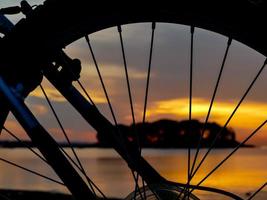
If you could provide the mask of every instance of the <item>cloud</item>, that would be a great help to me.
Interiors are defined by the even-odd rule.
[[[53,87],[48,85],[48,86],[45,87],[45,91],[49,99],[54,102],[63,103],[67,101],[64,96],[63,96]],[[92,94],[90,93],[91,98],[93,99],[95,103],[106,103],[106,99],[99,90],[99,89],[92,91]],[[36,89],[30,93],[30,97],[33,97],[41,99],[45,99],[45,97],[41,89],[39,88]],[[37,111],[45,111],[44,109],[45,107],[41,105],[36,105],[33,107],[31,107]],[[80,92],[87,100],[87,97],[83,91],[80,91]],[[87,87],[85,84],[85,88],[89,88],[91,87]],[[79,86],[76,87],[79,88]]]
[[[46,87],[45,90],[47,95],[50,100],[58,102],[62,102],[66,101],[64,97],[54,88],[50,87]],[[35,97],[39,98],[44,99],[45,97],[42,91],[40,91],[42,90],[38,88],[36,89],[32,92],[30,94],[31,97]]]
[[[32,112],[34,113],[38,113],[38,115],[46,115],[48,112],[48,110],[46,106],[39,104],[34,104],[29,106]]]
[[[125,79],[125,73],[124,66],[122,65],[117,65],[105,63],[104,64],[99,66],[100,68],[100,72],[103,77],[110,78],[121,78]],[[87,62],[83,64],[83,72],[82,76],[84,76],[90,78],[95,77],[93,78],[99,79],[99,77],[96,71],[95,66],[94,67],[92,63],[87,63]],[[139,70],[139,69],[128,66],[127,71],[128,69],[128,74],[131,79],[146,79],[147,75],[146,69],[144,70]],[[153,72],[150,76],[154,76]]]
[[[23,140],[27,139],[28,141],[29,139],[29,138],[26,134],[22,127],[20,125],[16,120],[13,115],[9,114],[9,115],[4,125],[5,127],[6,128],[19,138]],[[0,137],[1,140],[15,140],[15,139],[3,130],[2,131]]]
[[[149,120],[161,118],[188,119],[188,99],[184,97],[188,94],[188,87],[190,51],[190,27],[158,23],[156,28],[151,73],[148,109],[147,115]],[[239,98],[255,75],[264,58],[250,49],[233,41],[222,77],[210,119],[224,125],[236,105],[235,99]],[[194,97],[202,97],[193,99],[193,118],[205,120],[209,105],[208,99],[213,91],[226,46],[227,38],[201,29],[196,29],[194,44],[194,60],[193,93]],[[130,110],[122,57],[117,28],[115,27],[90,35],[92,46],[110,98],[116,114],[121,121],[130,123],[132,118]],[[136,118],[142,120],[143,103],[151,37],[151,23],[145,23],[126,26],[122,26],[125,50],[132,90]],[[72,58],[80,58],[83,66],[81,80],[91,97],[98,106],[104,115],[109,117],[109,111],[106,99],[87,45],[83,38],[66,47],[65,51]],[[261,76],[257,83],[257,89],[249,98],[254,98],[243,103],[229,125],[235,128],[254,128],[266,117],[265,112],[267,108],[267,104],[263,102],[266,98],[264,91],[267,79]],[[70,111],[66,108],[66,100],[51,84],[42,83],[49,97],[70,122]],[[32,108],[44,114],[45,110],[39,103],[45,104],[44,97],[39,88],[32,92],[31,96],[36,97],[31,103],[37,104]],[[51,119],[47,116],[44,121],[51,125]],[[80,90],[81,94],[85,94]]]
[[[252,101],[248,101],[243,103],[237,111],[233,118],[231,122],[231,126],[238,128],[255,128],[262,122],[267,119],[267,103],[261,102]],[[181,98],[177,99],[172,99],[157,101],[151,104],[147,111],[147,117],[164,116],[175,117],[179,119],[187,119],[189,114],[189,102],[188,98]],[[231,101],[218,101],[213,105],[211,113],[211,120],[219,123],[223,125],[229,117],[237,104],[237,102]],[[192,118],[203,119],[206,117],[210,102],[203,98],[194,98],[192,102]]]

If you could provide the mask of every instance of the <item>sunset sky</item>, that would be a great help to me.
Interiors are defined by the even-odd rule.
[[[165,24],[159,23],[156,28],[155,36],[147,114],[147,121],[152,121],[163,118],[178,120],[188,119],[189,101],[189,71],[190,49],[190,27],[182,25]],[[218,122],[221,126],[225,123],[265,60],[264,56],[237,41],[233,41],[228,56],[209,122]],[[206,116],[227,43],[227,38],[215,33],[196,28],[194,40],[193,94],[192,118],[204,121]],[[115,112],[119,123],[131,124],[132,120],[124,69],[117,28],[111,28],[93,34],[89,36]],[[151,31],[151,24],[146,23],[122,26],[124,42],[136,117],[136,121],[141,121],[143,111],[145,87],[147,72]],[[240,142],[267,118],[267,98],[266,94],[267,70],[265,69],[231,121],[228,126],[234,129]],[[83,67],[81,76],[81,80],[99,109],[109,119],[113,122],[102,88],[87,45],[83,38],[66,47],[65,52],[71,57],[80,59]],[[43,84],[68,133],[73,141],[95,141],[95,132],[48,82],[44,79]],[[26,101],[29,106],[47,130],[58,139],[64,138],[45,100],[40,88],[37,88]],[[267,145],[267,129],[265,127],[249,142],[258,145]],[[14,118],[10,116],[5,126],[19,134],[22,138],[26,137]],[[0,7],[16,5],[18,1],[0,1]],[[12,22],[16,22],[21,15],[11,17]],[[27,1],[33,5],[43,1]],[[8,138],[4,133],[1,138]]]

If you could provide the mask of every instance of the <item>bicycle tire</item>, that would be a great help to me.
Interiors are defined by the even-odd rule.
[[[1,63],[5,68],[0,72],[12,82],[17,82],[21,80],[27,82],[31,76],[39,76],[41,67],[44,63],[52,61],[57,51],[74,41],[88,34],[113,26],[131,23],[154,21],[176,23],[190,25],[219,33],[227,36],[243,43],[261,53],[267,56],[267,44],[266,37],[267,31],[263,29],[264,19],[264,11],[265,5],[256,5],[246,1],[234,1],[236,2],[220,1],[215,3],[208,1],[200,4],[196,3],[181,3],[178,11],[171,3],[166,2],[163,6],[156,5],[151,8],[147,6],[141,7],[137,3],[130,8],[122,8],[114,4],[104,8],[100,13],[98,9],[92,9],[91,12],[87,12],[87,3],[80,1],[47,0],[42,7],[37,8],[26,20],[22,20],[7,37],[3,39],[2,43],[7,51],[3,52],[4,58]],[[20,68],[16,67],[16,74],[9,70],[15,66],[19,66],[19,64],[26,67]],[[99,3],[91,7],[98,8],[104,6]],[[242,11],[237,17],[236,12],[237,7]],[[247,15],[248,10],[252,15]]]

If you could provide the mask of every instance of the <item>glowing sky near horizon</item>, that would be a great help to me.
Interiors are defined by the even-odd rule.
[[[155,35],[155,44],[153,54],[151,77],[147,113],[147,122],[163,118],[168,118],[178,120],[188,119],[189,68],[190,50],[190,30],[188,26],[167,24],[157,24]],[[214,103],[209,122],[216,121],[221,125],[225,123],[264,61],[264,56],[237,41],[233,41]],[[193,95],[192,118],[204,121],[208,110],[210,101],[227,43],[227,37],[197,28],[195,32],[193,82]],[[117,28],[111,28],[90,35],[93,48],[119,123],[129,124],[132,122],[124,70]],[[123,26],[123,37],[125,44],[126,55],[133,97],[136,120],[141,122],[143,111],[144,97],[151,32],[151,24],[146,23]],[[237,134],[237,139],[241,141],[267,118],[267,100],[266,93],[267,73],[265,69],[229,125]],[[73,58],[80,58],[83,66],[81,79],[98,108],[106,117],[112,121],[108,106],[89,51],[84,39],[81,39],[66,47],[65,51]],[[95,131],[81,119],[79,115],[48,82],[44,80],[46,90],[60,116],[65,127],[73,140],[95,141]],[[28,104],[44,126],[54,134],[57,139],[63,139],[57,125],[40,89],[36,89],[27,100]],[[262,145],[267,145],[267,131],[265,127],[250,143]],[[10,116],[6,126],[26,137],[13,118]],[[38,3],[42,1],[27,1],[33,4]],[[8,5],[12,5],[12,1],[8,1]],[[16,16],[11,19],[16,21]],[[1,2],[0,7],[5,4]],[[13,5],[18,3],[14,1]]]

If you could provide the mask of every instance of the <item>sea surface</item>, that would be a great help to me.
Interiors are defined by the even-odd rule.
[[[223,189],[237,194],[246,199],[263,184],[267,181],[267,148],[242,148],[221,166],[222,167],[210,176],[202,185]],[[107,196],[118,197],[125,197],[134,190],[134,183],[132,174],[125,163],[117,154],[114,150],[110,149],[87,148],[85,149],[75,149],[82,163],[87,172],[88,176],[96,183]],[[185,183],[187,179],[187,149],[167,149],[163,150],[157,149],[146,149],[141,152],[151,165],[159,171],[161,175],[172,181],[176,181]],[[35,190],[44,190],[60,192],[68,192],[64,187],[29,173],[5,163],[0,160],[0,188]],[[53,170],[31,152],[29,150],[20,148],[16,149],[2,149],[0,151],[0,158],[3,158],[53,178],[58,179]],[[194,178],[192,183],[197,184],[207,174],[224,158],[233,150],[231,149],[217,149],[212,151]],[[195,191],[195,194],[202,199],[229,199],[222,196],[200,191]],[[264,188],[254,199],[262,200],[267,198],[267,188]],[[202,157],[207,149],[202,149],[199,157]],[[195,150],[191,151],[193,157]],[[71,155],[71,151],[68,148],[67,150]]]

